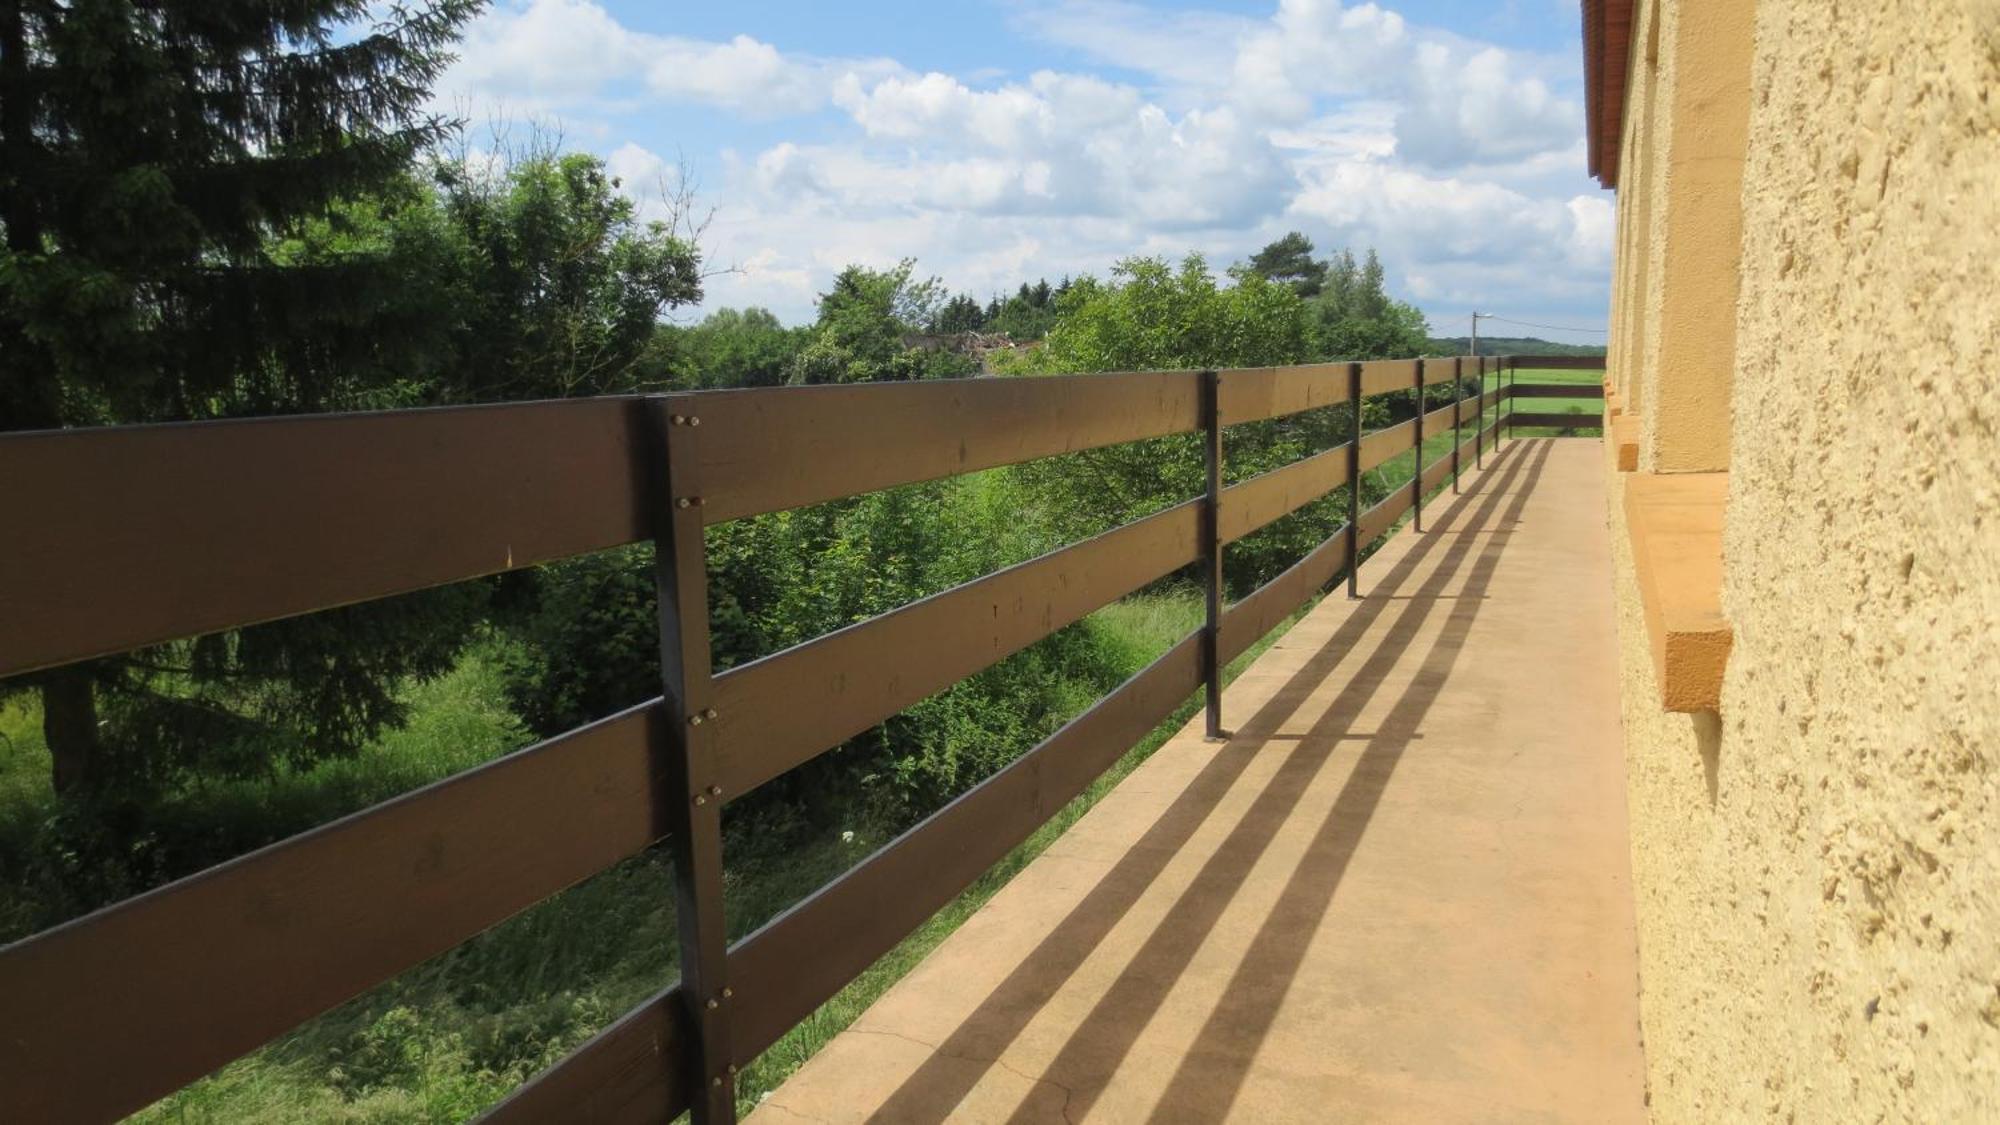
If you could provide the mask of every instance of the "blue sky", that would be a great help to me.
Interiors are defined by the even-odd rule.
[[[473,25],[438,100],[471,121],[473,146],[492,144],[493,122],[558,128],[565,144],[601,153],[643,209],[658,215],[680,165],[691,169],[712,220],[701,241],[712,265],[735,268],[710,280],[705,308],[761,304],[793,323],[811,318],[814,297],[847,262],[883,266],[913,256],[921,271],[983,298],[1032,278],[1098,273],[1125,255],[1203,253],[1220,269],[1291,229],[1303,230],[1323,250],[1377,248],[1395,291],[1423,307],[1439,334],[1461,334],[1473,307],[1525,322],[1603,328],[1612,238],[1611,198],[1585,177],[1576,0],[1397,0],[1363,5],[1329,0],[900,0],[677,2],[626,0],[501,0]],[[1546,338],[1599,343],[1601,334],[1537,331]],[[1515,335],[1516,326],[1494,322],[1482,331]]]

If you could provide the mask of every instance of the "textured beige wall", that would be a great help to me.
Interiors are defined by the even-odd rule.
[[[1654,285],[1647,297],[1647,327],[1642,371],[1655,373],[1641,417],[1640,469],[1661,472],[1715,471],[1728,468],[1730,433],[1727,423],[1735,365],[1735,318],[1741,234],[1740,204],[1749,102],[1754,5],[1741,0],[1678,0],[1658,6],[1656,120],[1652,145],[1660,171],[1649,189],[1658,193],[1653,227]]]
[[[1654,251],[1661,239],[1654,202],[1657,195],[1658,169],[1656,160],[1657,64],[1659,2],[1642,0],[1635,6],[1632,41],[1635,46],[1628,87],[1626,124],[1621,142],[1621,171],[1618,214],[1621,244],[1617,274],[1622,322],[1616,324],[1609,365],[1625,410],[1636,415],[1646,409],[1648,373],[1644,367],[1649,323],[1658,312],[1651,298],[1657,287],[1654,274],[1658,259]]]
[[[1719,716],[1660,714],[1622,533],[1618,588],[1650,1102],[1658,1121],[2000,1121],[2000,433],[2000,0],[1874,0],[1832,8],[1817,0],[1758,0],[1744,193],[1724,602],[1737,634]]]

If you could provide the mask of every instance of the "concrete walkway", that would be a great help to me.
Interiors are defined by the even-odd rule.
[[[1510,442],[1456,501],[1434,505],[1423,534],[1401,531],[1362,569],[1362,601],[1329,596],[1225,692],[1226,746],[1203,742],[1199,716],[761,1106],[755,1122],[1046,1122],[1643,1121],[1645,1110],[1601,445],[1593,440],[1550,439]]]

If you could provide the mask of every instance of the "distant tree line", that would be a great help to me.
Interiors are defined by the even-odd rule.
[[[1479,355],[1547,355],[1604,356],[1607,349],[1602,345],[1583,345],[1551,341],[1534,337],[1489,336],[1482,334],[1477,343]],[[1455,355],[1471,355],[1473,345],[1469,336],[1433,338],[1430,342],[1430,350],[1436,354]]]

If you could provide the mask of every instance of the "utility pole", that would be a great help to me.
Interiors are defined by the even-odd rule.
[[[1488,319],[1493,318],[1495,314],[1482,314],[1475,310],[1471,315],[1472,330],[1470,340],[1470,354],[1474,357],[1479,357],[1478,344],[1478,323],[1480,319]]]
[[[1471,315],[1472,333],[1470,339],[1470,347],[1471,355],[1476,358],[1480,355],[1478,348],[1478,324],[1481,319],[1491,319],[1496,314],[1482,314],[1475,310]],[[1483,395],[1487,389],[1482,366],[1477,393]]]

